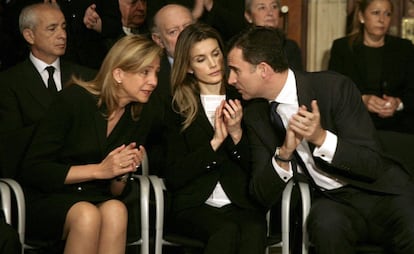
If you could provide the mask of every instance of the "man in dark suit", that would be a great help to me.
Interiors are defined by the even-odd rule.
[[[190,9],[184,6],[176,4],[170,4],[163,6],[155,15],[151,27],[151,37],[159,46],[165,49],[165,53],[161,61],[161,65],[159,75],[158,86],[155,92],[167,97],[169,105],[171,91],[170,84],[170,80],[171,64],[172,66],[175,50],[175,46],[179,35],[183,29],[194,22]]]
[[[118,39],[125,35],[138,34],[145,36],[149,36],[149,29],[147,23],[147,4],[146,0],[103,0],[97,1],[86,9],[83,19],[84,27],[82,47],[85,52],[84,56],[89,56],[88,51],[94,51],[98,50],[98,54],[93,58],[89,58],[82,59],[81,63],[94,68],[99,68],[100,65],[107,52]]]
[[[54,97],[55,93],[49,91],[48,87],[56,86],[57,91],[61,90],[73,74],[81,76],[86,79],[94,77],[94,71],[59,59],[65,53],[66,45],[66,24],[64,16],[56,4],[40,3],[29,6],[22,10],[20,21],[20,31],[30,47],[30,55],[28,59],[0,74],[0,167],[2,171],[1,177],[15,177],[36,124],[44,115]],[[53,66],[54,71],[50,77],[54,84],[49,86],[49,74],[46,67]]]
[[[278,201],[286,184],[291,178],[298,180],[305,177],[314,191],[313,201],[307,223],[310,238],[317,254],[340,253],[355,253],[355,245],[359,242],[369,241],[383,246],[396,253],[414,253],[414,188],[409,175],[400,164],[382,152],[376,138],[376,132],[358,91],[350,79],[332,72],[308,73],[290,70],[283,49],[283,35],[278,31],[270,28],[258,27],[245,32],[232,41],[228,57],[228,63],[230,70],[229,83],[235,86],[245,99],[251,100],[245,108],[245,119],[252,155],[252,177],[250,185],[251,192],[263,205],[270,207]],[[277,124],[277,118],[284,123]]]
[[[171,4],[178,4],[186,7],[190,9],[194,19],[210,25],[219,31],[224,41],[226,41],[239,32],[247,25],[244,19],[244,1],[238,0],[215,1],[213,0],[153,0],[148,2],[148,16],[151,17],[155,16],[158,11],[164,6]]]

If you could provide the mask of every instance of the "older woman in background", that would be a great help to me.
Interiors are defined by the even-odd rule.
[[[354,15],[352,32],[348,36],[338,39],[333,42],[329,64],[329,69],[343,74],[350,77],[358,87],[362,95],[362,99],[372,118],[377,129],[414,133],[414,76],[411,72],[414,68],[414,48],[412,43],[408,40],[388,35],[393,9],[392,0],[361,0],[357,2]]]
[[[279,28],[280,15],[281,11],[281,5],[280,0],[245,0],[245,9],[244,14],[246,21],[250,24],[258,26],[267,26],[275,28]],[[285,40],[284,49],[288,59],[288,63],[290,68],[296,70],[303,70],[302,57],[301,51],[299,47],[296,42],[290,39],[286,38]]]

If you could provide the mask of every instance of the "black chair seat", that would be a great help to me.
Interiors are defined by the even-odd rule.
[[[356,249],[356,253],[359,254],[386,254],[387,252],[382,247],[375,245],[364,244],[362,245],[358,245]]]
[[[184,246],[192,248],[204,248],[204,243],[201,241],[196,239],[173,233],[167,233],[164,237],[165,240],[173,244],[178,244],[176,245]]]
[[[270,246],[280,243],[282,240],[281,234],[277,234],[275,235],[271,235],[267,237],[266,242],[266,246]]]

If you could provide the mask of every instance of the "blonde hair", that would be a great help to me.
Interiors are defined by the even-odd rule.
[[[188,73],[190,66],[190,61],[191,57],[190,52],[195,43],[211,38],[217,40],[222,54],[224,49],[221,37],[217,31],[210,26],[200,23],[196,23],[186,27],[180,34],[177,41],[175,51],[174,62],[171,73],[171,81],[173,98],[172,100],[173,110],[181,115],[185,118],[182,129],[185,130],[194,120],[199,109],[199,98],[200,91],[196,77],[192,74]],[[224,82],[222,89],[224,92]],[[222,69],[224,72],[224,65]]]
[[[107,117],[113,113],[118,106],[117,87],[117,83],[113,76],[113,70],[119,68],[126,72],[136,73],[150,65],[157,57],[161,57],[164,51],[153,41],[141,35],[128,35],[123,37],[114,44],[107,54],[95,78],[90,81],[84,81],[76,77],[72,77],[71,84],[77,84],[83,87],[92,94],[98,97],[97,107],[105,105],[107,109],[105,116]],[[131,113],[133,119],[137,121],[142,107],[142,103],[136,102],[132,104]]]

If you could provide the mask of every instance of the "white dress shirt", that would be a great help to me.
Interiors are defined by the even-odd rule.
[[[31,53],[30,53],[29,57],[36,69],[39,73],[40,74],[45,85],[47,87],[49,75],[47,69],[46,71],[46,67],[50,66],[54,66],[55,70],[53,74],[53,78],[55,82],[57,90],[58,91],[62,90],[61,75],[60,64],[60,60],[58,57],[52,64],[48,64],[37,58]]]
[[[277,108],[277,112],[280,116],[285,126],[286,127],[290,118],[299,111],[299,106],[298,97],[297,95],[296,80],[293,72],[289,68],[287,80],[278,96],[274,100],[279,103]],[[306,166],[312,178],[314,179],[315,183],[323,189],[329,190],[339,188],[346,184],[343,182],[317,168],[312,156],[312,154],[306,140],[303,140],[296,149]],[[320,147],[314,147],[313,156],[318,157],[330,163],[331,163],[335,153],[337,144],[337,136],[328,131],[324,142]],[[291,168],[287,171],[279,166],[274,158],[272,158],[272,163],[279,176],[286,182],[293,177],[293,172],[290,164],[289,166]],[[298,171],[303,173],[303,171],[298,164]]]
[[[215,115],[215,111],[222,101],[226,99],[226,95],[200,95],[201,102],[207,117],[210,123],[214,127]],[[231,203],[230,199],[228,198],[221,185],[218,181],[213,191],[205,203],[211,206],[217,207],[221,207]]]

